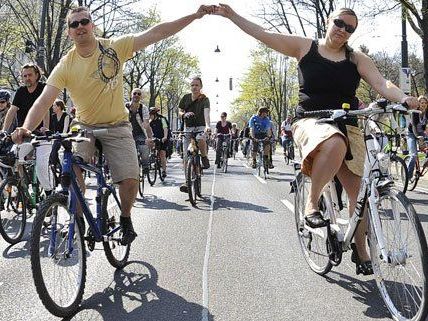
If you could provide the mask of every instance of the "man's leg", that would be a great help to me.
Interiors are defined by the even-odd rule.
[[[160,154],[159,152],[161,164],[162,170],[162,176],[164,172],[166,175],[166,167],[167,161],[166,154],[166,150],[160,150]]]
[[[108,133],[99,137],[103,146],[103,151],[109,165],[113,182],[119,183],[119,195],[121,202],[121,210],[120,223],[122,231],[122,236],[121,245],[129,244],[134,240],[137,235],[134,230],[131,219],[131,212],[138,190],[139,170],[137,152],[132,134],[132,130],[130,125],[119,126],[108,128]]]
[[[251,152],[252,156],[252,168],[256,168],[257,166],[256,158],[257,156],[258,146],[259,142],[255,141],[254,140],[252,145],[253,147]]]
[[[127,178],[129,179],[125,179],[119,183],[119,194],[121,202],[122,212],[122,216],[126,217],[130,217],[131,215],[131,211],[135,201],[138,191],[138,182],[137,180],[132,178]]]

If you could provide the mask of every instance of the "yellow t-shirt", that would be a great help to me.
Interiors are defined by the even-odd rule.
[[[70,50],[60,61],[48,78],[47,83],[61,90],[66,88],[76,108],[76,117],[80,122],[91,125],[102,124],[114,124],[123,121],[128,121],[128,112],[124,104],[123,79],[123,66],[125,62],[133,56],[134,35],[127,35],[113,39],[97,39],[102,46],[104,50],[111,51],[112,48],[116,52],[119,63],[115,65],[114,60],[109,58],[108,55],[104,55],[102,61],[99,61],[102,53],[99,45],[94,54],[86,58],[81,57],[77,52],[75,47]],[[100,63],[104,67],[100,71]],[[118,70],[115,76],[115,70]]]

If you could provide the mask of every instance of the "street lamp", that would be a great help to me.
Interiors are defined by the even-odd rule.
[[[219,80],[217,76],[215,82],[219,82]]]
[[[213,51],[216,53],[220,53],[221,52],[218,45],[217,45],[216,49]]]

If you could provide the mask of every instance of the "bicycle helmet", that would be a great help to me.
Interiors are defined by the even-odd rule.
[[[9,101],[10,97],[10,93],[6,90],[0,90],[0,100],[4,100]]]

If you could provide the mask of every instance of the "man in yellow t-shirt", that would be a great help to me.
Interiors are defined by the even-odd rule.
[[[100,39],[95,37],[94,31],[95,27],[89,9],[85,7],[78,7],[71,10],[67,16],[68,34],[74,43],[74,47],[64,56],[52,72],[41,95],[33,105],[28,114],[22,127],[17,128],[13,134],[14,141],[20,143],[23,137],[31,134],[62,90],[66,88],[76,108],[76,120],[80,127],[89,129],[100,128],[108,128],[108,133],[99,138],[103,146],[103,150],[109,164],[113,181],[119,184],[119,192],[122,206],[121,221],[123,235],[121,244],[130,244],[136,236],[130,217],[131,210],[138,190],[138,165],[137,156],[127,112],[123,98],[123,64],[136,52],[156,42],[175,34],[195,20],[213,12],[213,6],[201,6],[197,12],[171,22],[159,24],[143,32],[124,36],[114,39]],[[87,161],[94,150],[94,137],[91,142],[75,144],[75,153]],[[82,173],[77,169],[76,175],[83,189],[84,185]]]

